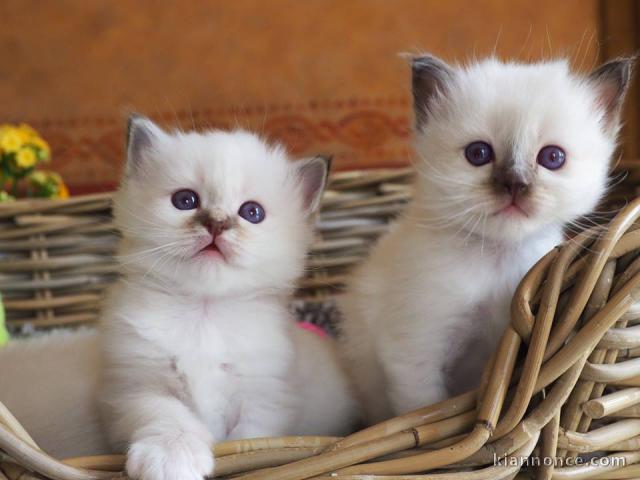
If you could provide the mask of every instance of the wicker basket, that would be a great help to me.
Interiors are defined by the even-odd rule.
[[[624,207],[607,229],[597,228],[581,233],[545,256],[523,279],[513,299],[511,321],[486,369],[479,389],[435,405],[429,406],[340,439],[324,437],[293,437],[241,440],[215,445],[217,476],[266,480],[293,480],[310,478],[371,479],[474,480],[519,478],[556,479],[640,479],[640,225],[640,199]],[[30,322],[39,327],[94,320],[101,290],[114,278],[113,264],[109,257],[118,238],[109,222],[109,195],[77,198],[64,203],[18,203],[0,210],[6,228],[0,232],[1,250],[12,254],[2,260],[3,290],[8,296],[9,320],[14,325]],[[398,213],[410,195],[407,188],[408,170],[343,174],[333,177],[320,220],[322,240],[315,245],[311,273],[301,284],[299,295],[317,300],[335,292],[342,282],[345,270],[363,257],[372,241],[386,229],[387,219]],[[42,452],[10,413],[0,406],[0,479],[104,479],[119,476],[125,460],[121,455],[56,461]],[[523,468],[518,460],[533,455],[539,459],[561,458],[563,466],[540,460],[540,465]],[[579,463],[593,452],[604,452],[604,461]],[[623,184],[627,194],[635,189],[635,181]]]

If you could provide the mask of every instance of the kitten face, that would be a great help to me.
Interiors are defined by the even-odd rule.
[[[282,148],[269,146],[249,132],[166,133],[147,119],[134,118],[130,126],[127,173],[116,198],[115,211],[116,223],[125,236],[122,266],[160,282],[163,287],[200,295],[252,294],[267,290],[288,290],[302,271],[305,257],[312,235],[310,217],[318,205],[328,169],[327,161],[319,158],[291,163]]]
[[[588,77],[571,74],[565,61],[534,64],[507,64],[491,59],[462,68],[454,68],[433,57],[420,57],[413,60],[413,79],[417,126],[416,142],[419,202],[440,225],[451,226],[465,235],[469,232],[499,240],[518,240],[552,225],[562,225],[590,212],[605,193],[609,161],[615,147],[620,107],[629,78],[630,60],[622,60],[605,65]]]

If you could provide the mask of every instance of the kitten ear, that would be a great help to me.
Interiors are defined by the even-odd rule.
[[[597,100],[599,107],[603,108],[605,113],[605,126],[607,130],[616,132],[619,126],[620,115],[624,98],[628,89],[630,82],[632,68],[635,61],[634,57],[618,58],[605,63],[598,68],[589,75],[588,79],[595,87],[597,95]]]
[[[428,55],[414,57],[411,59],[412,75],[412,86],[416,123],[416,127],[419,131],[425,125],[434,100],[439,96],[447,93],[449,83],[454,79],[454,70],[445,62],[434,56]]]
[[[126,168],[127,175],[133,174],[139,169],[145,158],[158,140],[166,133],[153,122],[145,117],[137,114],[133,114],[128,117],[126,144],[127,157]]]
[[[312,158],[300,160],[295,163],[298,178],[301,183],[303,199],[303,207],[311,214],[318,210],[320,205],[323,192],[326,185],[331,164],[332,157],[320,155]]]

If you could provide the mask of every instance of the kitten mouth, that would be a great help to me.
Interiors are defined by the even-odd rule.
[[[225,256],[224,254],[216,243],[215,237],[209,244],[202,248],[198,251],[198,255],[202,255],[214,257],[219,257],[225,260]]]
[[[529,213],[520,205],[519,205],[517,201],[513,200],[512,201],[494,213],[493,216],[502,215],[513,217],[521,217],[519,216],[529,217]]]

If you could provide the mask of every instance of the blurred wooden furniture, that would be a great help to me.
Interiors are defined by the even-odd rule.
[[[136,109],[171,127],[246,126],[285,143],[297,155],[322,152],[333,153],[337,170],[406,165],[410,149],[409,71],[399,52],[429,51],[453,61],[495,53],[503,57],[527,60],[556,55],[568,55],[577,67],[588,69],[598,61],[598,43],[607,48],[601,29],[603,5],[607,4],[608,19],[624,1],[574,0],[476,0],[398,0],[304,0],[241,0],[209,2],[85,2],[78,0],[33,3],[20,0],[0,1],[0,58],[3,64],[0,79],[0,121],[29,121],[51,141],[55,163],[74,192],[106,191],[116,185],[121,164],[125,112]]]
[[[603,60],[623,55],[637,55],[640,50],[640,2],[636,0],[600,0],[600,27],[599,34],[600,54]],[[622,157],[627,158],[640,158],[640,76],[636,71],[627,99],[624,118],[625,124],[622,134]]]

